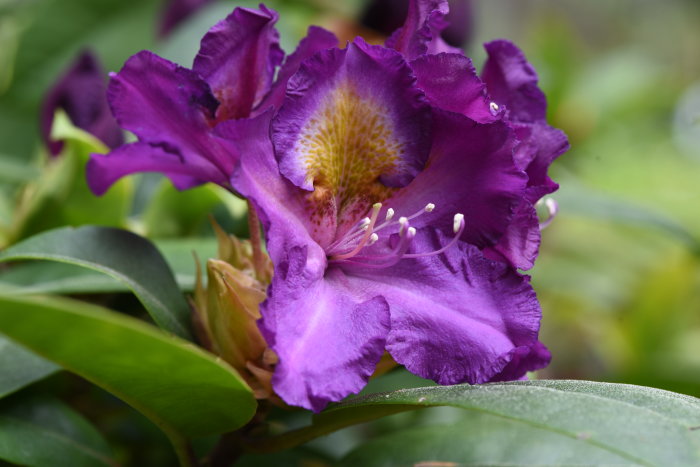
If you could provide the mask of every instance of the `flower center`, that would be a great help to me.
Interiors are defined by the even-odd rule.
[[[438,249],[430,252],[409,254],[407,252],[416,234],[416,229],[409,225],[411,221],[423,215],[431,213],[435,208],[434,203],[428,203],[422,210],[407,217],[400,217],[395,221],[395,211],[391,208],[387,208],[384,220],[378,224],[379,214],[382,208],[382,203],[375,203],[372,207],[369,216],[362,219],[344,235],[333,243],[327,249],[327,256],[330,262],[350,264],[374,268],[384,268],[396,264],[399,260],[407,258],[416,258],[436,255],[445,251],[457,243],[465,227],[464,215],[460,213],[454,214],[453,227],[454,237],[450,242]],[[391,248],[369,251],[369,247],[382,240],[388,245],[390,236],[397,232],[400,240]]]
[[[324,204],[332,205],[339,218],[356,218],[358,212],[365,212],[372,203],[386,199],[393,191],[379,180],[381,176],[394,174],[401,170],[401,157],[405,152],[404,143],[397,138],[390,120],[389,110],[377,100],[360,94],[351,84],[346,83],[339,86],[329,94],[314,115],[302,129],[297,145],[297,152],[303,155],[307,183],[313,184],[315,192],[309,200],[318,206],[318,210],[325,214]]]

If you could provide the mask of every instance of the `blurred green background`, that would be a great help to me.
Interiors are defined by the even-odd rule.
[[[700,81],[700,2],[693,0],[484,0],[474,2],[473,40],[465,47],[479,69],[484,57],[480,43],[497,38],[515,40],[535,66],[549,100],[550,122],[568,133],[573,148],[553,165],[550,173],[562,188],[552,196],[560,203],[560,214],[544,232],[540,258],[531,273],[544,313],[541,338],[554,354],[551,366],[537,374],[541,378],[570,378],[640,384],[700,396]],[[42,175],[46,157],[38,138],[38,108],[46,91],[84,46],[95,49],[106,70],[117,71],[128,56],[144,48],[189,67],[203,33],[236,5],[256,6],[255,2],[214,1],[196,13],[165,40],[157,40],[155,32],[164,2],[157,0],[0,0],[0,228],[9,229],[17,222],[17,206],[24,186]],[[197,236],[207,232],[206,211],[225,212],[220,216],[230,229],[246,230],[236,222],[237,206],[222,207],[220,198],[207,193],[161,193],[160,201],[152,201],[142,178],[130,225],[153,238]],[[265,3],[280,12],[279,28],[284,49],[290,53],[311,22],[348,34],[356,29],[356,21],[366,2],[321,0],[306,1],[278,0]],[[179,209],[190,210],[170,228],[157,230],[163,218]],[[144,213],[152,202],[159,202],[161,211],[150,224]]]

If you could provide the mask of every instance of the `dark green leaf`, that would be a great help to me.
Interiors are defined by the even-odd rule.
[[[147,416],[173,438],[180,434],[190,437],[220,433],[238,428],[248,421],[255,411],[256,403],[249,388],[229,366],[197,347],[133,318],[78,301],[56,298],[0,297],[0,328],[4,334],[36,352],[114,394]]]
[[[0,273],[0,291],[4,290],[16,294],[74,294],[97,293],[114,293],[129,292],[130,288],[127,284],[97,271],[73,264],[42,261],[36,261],[16,265]],[[185,292],[190,292],[194,289],[196,270],[194,252],[203,264],[207,259],[216,257],[217,249],[216,238],[199,238],[197,239],[177,239],[156,241],[155,243],[174,273],[179,289]]]
[[[449,465],[529,466],[534,465],[631,465],[630,460],[603,449],[593,449],[584,441],[534,426],[524,426],[510,420],[488,414],[468,413],[460,421],[447,425],[422,426],[399,431],[374,439],[354,449],[341,460],[340,466],[383,467],[417,465],[429,466],[431,461],[440,466]]]
[[[4,397],[9,394],[25,386],[41,379],[53,373],[58,370],[57,366],[32,353],[20,346],[8,340],[0,334],[0,398]]]
[[[541,438],[539,448],[527,462],[560,464],[571,460],[569,450],[575,441],[578,460],[602,459],[606,462],[649,465],[696,465],[700,463],[700,437],[696,429],[700,424],[700,400],[656,389],[637,386],[579,381],[536,381],[517,383],[501,383],[475,386],[465,385],[408,389],[356,398],[335,406],[315,417],[312,426],[251,445],[251,449],[268,450],[283,449],[350,425],[376,419],[382,416],[423,407],[448,406],[500,418],[499,423],[486,418],[484,429],[502,433],[505,438],[517,440],[517,445]],[[397,466],[424,461],[453,462],[451,455],[467,452],[457,444],[447,448],[447,441],[435,438],[433,442],[417,443],[410,449],[405,449]],[[510,457],[497,459],[486,457],[481,459],[461,458],[460,462],[523,464],[516,454],[526,451],[519,446]],[[375,455],[374,465],[392,465],[391,457],[400,447],[387,451],[372,449]],[[467,444],[468,432],[460,438],[457,431],[446,428],[437,431],[456,443]],[[350,461],[368,458],[368,454],[361,450],[349,457]],[[424,431],[407,433],[407,442],[411,442]],[[533,438],[532,431],[548,434]]]
[[[14,397],[4,401],[0,406],[0,459],[22,465],[42,467],[71,467],[115,465],[108,445],[101,436],[86,420],[59,401],[49,398],[18,398]]]
[[[190,338],[189,324],[190,320],[190,309],[177,285],[167,264],[156,248],[147,240],[127,231],[117,229],[91,226],[75,228],[62,228],[40,234],[15,245],[0,253],[0,262],[4,261],[28,259],[43,259],[75,264],[105,273],[127,284],[140,300],[159,326],[181,337]]]

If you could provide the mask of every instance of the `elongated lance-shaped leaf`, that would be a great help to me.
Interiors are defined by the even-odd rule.
[[[254,414],[256,403],[250,389],[230,367],[212,355],[177,337],[169,335],[142,321],[92,305],[59,297],[16,297],[0,295],[0,331],[40,355],[81,376],[117,396],[144,414],[164,430],[172,439],[182,435],[189,437],[217,434],[233,430],[245,424]]]
[[[75,264],[105,273],[125,283],[139,299],[156,323],[164,329],[184,338],[191,339],[190,325],[190,308],[178,287],[171,270],[159,251],[146,239],[127,231],[113,228],[90,226],[84,226],[77,228],[60,228],[39,234],[17,244],[0,253],[0,262],[27,259],[43,259]]]
[[[517,442],[533,441],[532,432],[538,433],[542,443],[537,453],[528,452],[529,464],[559,464],[573,461],[565,450],[575,445],[580,460],[598,459],[610,463],[641,465],[700,465],[700,400],[666,391],[638,386],[580,381],[537,381],[533,382],[502,383],[473,386],[465,385],[408,389],[359,397],[337,405],[314,417],[313,425],[265,440],[253,440],[248,446],[249,450],[270,451],[287,448],[350,425],[376,419],[385,415],[426,407],[447,406],[463,409],[468,413],[486,414],[492,418],[475,418],[472,424],[483,423],[483,430],[492,430],[491,436],[515,437]],[[465,448],[438,439],[418,445],[416,439],[429,431],[424,430],[419,433],[409,432],[403,441],[413,443],[411,449],[390,448],[397,461],[375,449],[388,448],[392,441],[371,446],[375,459],[361,448],[347,458],[347,465],[409,465],[423,461],[469,463],[487,463],[523,465],[523,459],[505,455],[498,458],[468,458]],[[476,429],[464,431],[463,437],[453,430],[445,429],[435,430],[456,443],[468,444],[467,436]]]
[[[15,294],[59,294],[57,295],[108,293],[127,293],[131,291],[127,284],[101,272],[72,264],[59,262],[29,261],[0,272],[0,292],[5,291]],[[156,241],[154,243],[172,269],[179,289],[185,292],[193,292],[196,280],[196,265],[194,255],[203,260],[217,256],[217,243],[215,238],[192,238],[190,239],[172,239]]]

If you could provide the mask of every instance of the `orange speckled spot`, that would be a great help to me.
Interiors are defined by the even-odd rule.
[[[369,206],[388,197],[393,190],[378,181],[381,175],[396,173],[400,168],[403,145],[395,135],[387,108],[375,100],[361,96],[350,84],[344,84],[332,91],[317,111],[316,116],[308,121],[302,130],[295,150],[302,158],[307,174],[307,180],[313,181],[314,191],[308,198],[318,216],[328,215],[331,208],[339,218],[354,218],[364,215]]]

